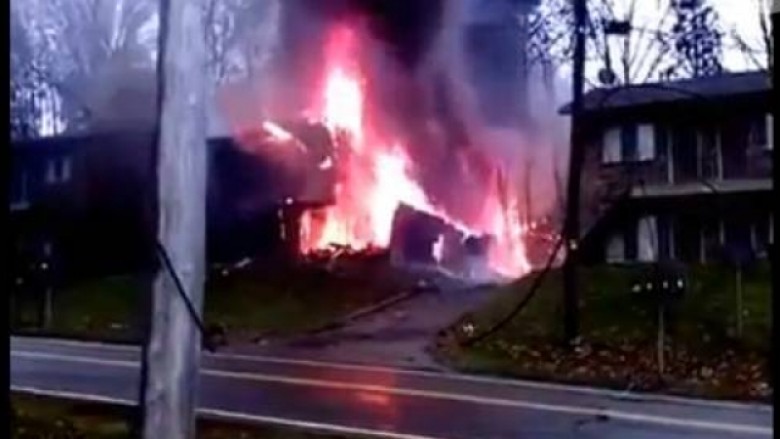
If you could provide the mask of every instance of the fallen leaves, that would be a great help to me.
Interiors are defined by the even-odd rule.
[[[494,371],[529,378],[564,381],[621,388],[631,388],[642,391],[664,391],[699,396],[749,400],[768,400],[774,391],[769,383],[769,370],[767,358],[759,353],[730,348],[706,352],[673,344],[666,346],[666,363],[663,377],[659,377],[655,342],[631,343],[624,339],[614,346],[582,340],[572,349],[568,349],[543,337],[531,338],[522,341],[510,340],[504,333],[501,338],[493,337],[468,348],[459,347],[445,341],[439,345],[446,348],[446,358],[456,357],[468,351],[472,356],[481,352],[490,357],[492,364],[499,364],[500,370]]]

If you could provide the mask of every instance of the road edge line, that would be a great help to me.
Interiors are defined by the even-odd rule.
[[[337,369],[371,372],[389,372],[415,376],[464,381],[483,384],[508,385],[515,387],[546,390],[602,396],[625,402],[640,402],[671,403],[697,407],[761,411],[767,413],[773,410],[773,405],[756,402],[719,401],[680,396],[634,392],[580,385],[489,376],[456,372],[442,372],[360,363],[349,363],[307,359],[292,357],[281,357],[224,352],[210,353],[205,351],[203,356],[219,359],[286,364],[314,367],[329,367]],[[64,339],[49,339],[29,338],[14,336],[19,339],[52,344],[101,348],[118,351],[139,351],[139,346],[121,345],[89,341],[80,341]]]
[[[756,425],[712,422],[700,420],[686,419],[668,416],[646,415],[630,411],[601,408],[591,408],[579,405],[569,405],[545,403],[539,403],[522,399],[509,399],[439,391],[404,388],[395,388],[378,385],[353,382],[336,381],[246,372],[224,371],[202,368],[200,374],[219,378],[326,388],[345,390],[354,390],[433,399],[466,402],[485,405],[491,405],[587,416],[604,417],[631,422],[678,427],[692,427],[703,430],[711,430],[760,435],[773,435],[773,428]],[[103,360],[99,358],[67,356],[52,354],[16,351],[16,355],[22,357],[98,364],[117,367],[138,368],[138,363],[123,360]]]
[[[197,413],[207,418],[224,421],[231,420],[262,425],[272,425],[296,428],[305,431],[325,433],[332,433],[388,439],[443,439],[429,436],[414,435],[366,428],[345,426],[341,425],[270,416],[254,415],[246,413],[205,407],[197,409]],[[9,391],[24,394],[70,400],[117,405],[128,407],[135,407],[138,403],[127,399],[110,397],[94,394],[40,389],[35,387],[11,385]]]

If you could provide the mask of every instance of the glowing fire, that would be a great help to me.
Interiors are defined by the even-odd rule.
[[[283,142],[293,141],[294,136],[290,133],[275,123],[268,121],[264,121],[262,125],[265,130],[276,140]]]
[[[342,68],[336,67],[329,75],[326,83],[325,92],[324,113],[322,117],[326,125],[332,130],[343,130],[354,137],[354,146],[360,147],[363,140],[363,95],[360,84],[355,77],[350,77]]]
[[[336,155],[337,179],[334,204],[325,208],[307,211],[302,218],[301,231],[301,251],[306,253],[336,245],[359,250],[375,247],[387,247],[390,242],[394,215],[401,203],[443,219],[462,232],[472,235],[490,235],[494,237],[488,252],[489,265],[504,275],[521,275],[529,270],[522,239],[523,230],[513,193],[502,174],[496,169],[496,184],[484,197],[485,203],[477,223],[465,224],[432,203],[421,185],[415,180],[413,164],[401,143],[394,139],[381,139],[367,122],[365,111],[365,83],[359,64],[355,60],[356,40],[350,33],[342,29],[334,33],[326,50],[325,78],[315,114],[332,132],[336,141]],[[436,259],[441,259],[441,238],[436,245]]]

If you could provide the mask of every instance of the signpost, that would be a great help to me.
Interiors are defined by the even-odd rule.
[[[665,360],[666,316],[668,312],[672,310],[673,305],[681,299],[687,289],[687,281],[681,269],[671,266],[658,265],[654,265],[637,279],[632,287],[632,293],[650,298],[656,307],[657,323],[657,355],[659,376],[663,376],[665,368]]]
[[[736,327],[736,333],[737,337],[742,337],[743,333],[743,277],[744,269],[750,265],[754,260],[755,256],[748,242],[739,243],[731,245],[726,248],[726,254],[730,266],[734,268],[735,272],[735,277]]]

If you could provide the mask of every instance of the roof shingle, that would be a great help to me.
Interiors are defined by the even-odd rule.
[[[699,99],[717,98],[721,97],[766,92],[770,91],[772,87],[768,73],[764,71],[749,71],[751,72],[729,73],[711,77],[662,82],[636,84],[628,87],[600,88],[589,91],[583,98],[583,110],[591,112],[599,110],[621,108],[666,102],[672,102]],[[560,114],[571,114],[571,102],[559,109]]]

